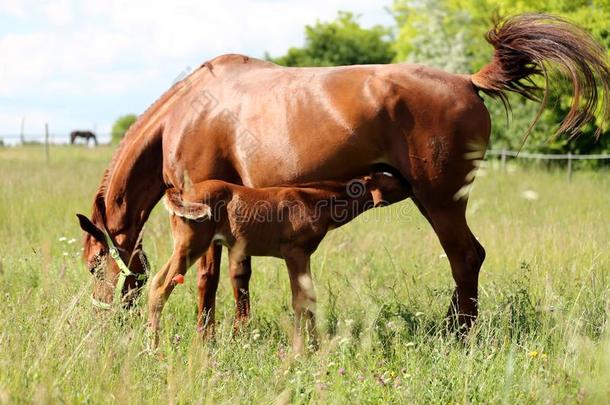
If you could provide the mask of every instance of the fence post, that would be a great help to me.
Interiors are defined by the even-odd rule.
[[[20,141],[22,146],[23,146],[25,142],[24,133],[24,129],[25,117],[22,117],[20,129]]]
[[[45,123],[45,155],[46,163],[49,163],[49,136],[48,123]]]
[[[570,151],[568,154],[568,162],[567,166],[568,174],[568,183],[571,183],[572,173],[572,155]]]
[[[502,149],[501,154],[501,166],[504,171],[506,168],[506,150],[504,149]]]

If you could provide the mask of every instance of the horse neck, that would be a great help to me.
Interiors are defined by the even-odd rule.
[[[118,246],[129,251],[134,249],[141,231],[153,208],[162,196],[165,189],[162,172],[163,163],[161,141],[161,130],[157,134],[146,140],[138,139],[122,146],[117,151],[107,171],[98,197],[102,199],[103,204],[97,204],[103,212],[103,217],[99,211],[97,216],[104,218],[106,228]]]

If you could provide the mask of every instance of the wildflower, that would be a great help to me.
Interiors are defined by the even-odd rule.
[[[382,386],[386,386],[388,384],[389,380],[385,374],[384,372],[384,374],[376,377],[377,381],[378,384]]]
[[[538,357],[539,354],[538,351],[530,351],[528,354],[529,357],[534,358]]]
[[[388,321],[386,325],[388,329],[395,330],[393,331],[398,330],[398,325],[395,321],[391,320],[389,321]]]
[[[281,359],[279,360],[284,360],[287,356],[288,353],[284,347],[280,347],[279,349],[278,347],[278,357]]]
[[[326,384],[322,382],[318,382],[316,385],[317,389],[321,391],[327,390],[328,387],[327,384]]]
[[[342,367],[341,369],[340,367],[338,371],[339,375],[343,376],[347,373],[346,372],[345,368]]]
[[[539,196],[538,193],[532,190],[526,190],[521,193],[521,196],[525,199],[529,201],[534,201],[538,200]]]
[[[58,239],[60,242],[63,242],[67,240],[67,237],[63,236]]]
[[[62,252],[63,256],[67,256],[70,254],[67,252],[63,252],[63,254]]]
[[[177,334],[176,335],[175,334],[173,338],[173,342],[176,346],[177,345],[179,344],[181,340],[181,336]]]
[[[76,241],[76,239],[74,238],[72,238],[66,242],[69,244],[74,244]]]

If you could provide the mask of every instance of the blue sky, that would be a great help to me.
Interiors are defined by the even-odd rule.
[[[267,51],[274,55],[283,54],[288,47],[302,45],[304,25],[334,19],[338,10],[348,10],[360,14],[362,25],[391,24],[392,19],[385,9],[393,1],[349,0],[246,0],[224,1],[189,0],[178,1],[116,0],[0,0],[0,136],[19,133],[21,118],[25,117],[25,134],[41,134],[47,121],[53,134],[61,134],[77,128],[94,129],[101,133],[107,133],[117,116],[129,112],[140,113],[168,88],[181,73],[219,54],[234,52],[260,57]]]

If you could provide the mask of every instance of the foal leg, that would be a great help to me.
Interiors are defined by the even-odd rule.
[[[485,258],[485,252],[483,248],[473,235],[466,222],[465,213],[466,205],[465,201],[452,202],[443,206],[422,203],[421,200],[416,200],[416,204],[431,224],[449,260],[453,276],[456,286],[448,312],[448,317],[451,322],[452,328],[469,330],[478,315],[478,278],[480,269]]]
[[[304,344],[306,336],[314,348],[317,348],[317,335],[315,323],[316,296],[311,275],[310,266],[310,256],[302,252],[294,252],[284,258],[288,268],[292,294],[292,303],[295,314],[295,326],[293,344],[293,350],[297,353],[301,353],[304,349]],[[305,331],[302,330],[305,325]]]
[[[248,256],[243,256],[234,249],[229,251],[229,266],[230,276],[236,304],[236,312],[234,322],[234,332],[237,332],[240,328],[248,322],[250,314],[249,282],[251,275],[251,258]]]
[[[199,295],[198,306],[198,331],[205,336],[212,336],[214,332],[215,320],[215,301],[219,278],[222,250],[222,245],[217,244],[213,244],[201,258],[198,263],[197,274],[197,283]]]
[[[160,315],[165,304],[176,284],[173,279],[179,274],[184,275],[193,262],[198,259],[209,245],[211,240],[211,235],[203,235],[194,228],[184,219],[172,215],[171,219],[174,238],[174,249],[170,259],[161,270],[154,277],[150,286],[148,303],[149,325],[154,333],[154,342],[155,348],[158,344],[158,335],[160,320]]]

